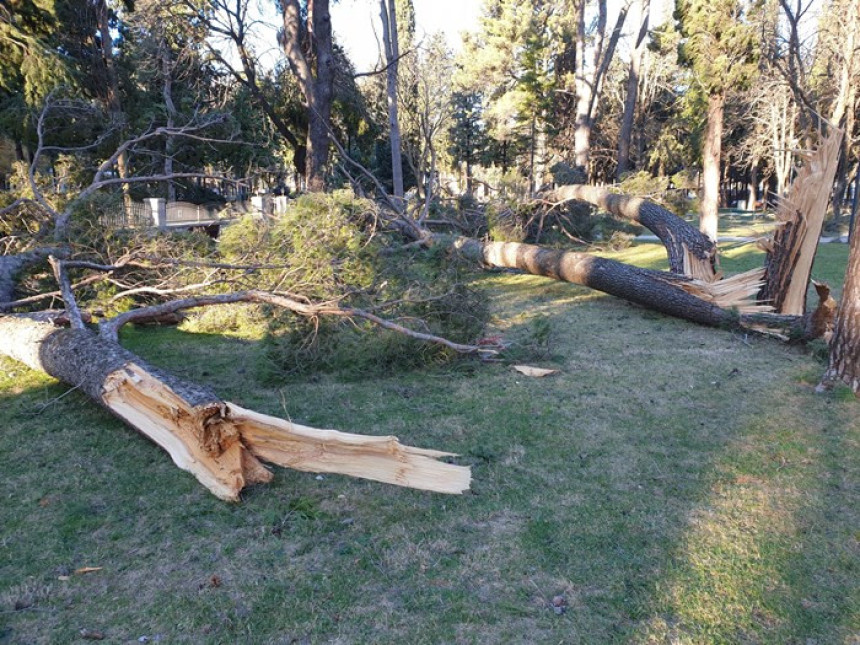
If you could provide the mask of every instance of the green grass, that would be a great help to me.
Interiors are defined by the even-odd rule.
[[[102,632],[111,643],[135,642],[143,636],[169,643],[856,643],[860,637],[860,403],[840,393],[817,395],[812,390],[824,366],[802,347],[690,325],[578,287],[530,276],[495,273],[475,278],[493,300],[492,330],[508,339],[517,358],[562,371],[552,378],[528,379],[504,364],[470,362],[355,382],[326,377],[282,387],[258,380],[258,341],[164,329],[133,330],[123,335],[126,347],[183,376],[210,384],[227,400],[306,423],[372,434],[395,434],[409,444],[455,451],[473,471],[472,492],[456,498],[346,478],[278,470],[273,484],[248,489],[239,505],[220,503],[160,450],[79,395],[49,379],[5,359],[0,364],[0,643],[69,643],[84,629]],[[827,245],[820,253],[820,278],[839,285],[845,245]],[[740,251],[723,262],[728,272],[756,265],[755,254]],[[658,255],[645,245],[617,255],[659,264]],[[554,613],[551,600],[563,594],[567,611]],[[97,572],[75,575],[83,566],[103,567]]]

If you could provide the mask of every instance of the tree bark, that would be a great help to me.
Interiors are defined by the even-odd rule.
[[[818,245],[838,163],[843,131],[833,128],[814,152],[810,153],[791,187],[789,195],[779,201],[776,215],[781,224],[774,234],[772,242],[766,243],[765,282],[759,296],[759,300],[772,303],[778,314],[803,315],[806,309],[806,298],[813,263]]]
[[[708,98],[707,121],[702,150],[703,168],[703,189],[700,213],[700,231],[704,232],[712,241],[717,242],[721,150],[725,96],[720,93],[713,93]]]
[[[860,236],[855,233],[851,237],[851,243],[842,296],[837,312],[834,334],[830,344],[828,367],[823,376],[819,389],[827,389],[837,382],[842,382],[848,385],[856,395],[860,396]]]
[[[382,25],[386,64],[386,89],[388,108],[389,132],[392,167],[393,195],[401,201],[404,194],[401,148],[401,139],[398,115],[398,99],[397,95],[398,73],[399,49],[395,0],[380,0]]]
[[[630,170],[630,154],[632,133],[635,119],[640,79],[640,70],[646,50],[646,42],[649,22],[650,0],[638,0],[640,19],[640,28],[635,47],[631,55],[622,121],[619,136],[617,169],[616,170],[616,178],[620,180],[623,174]]]
[[[60,329],[50,324],[19,316],[0,316],[0,352],[77,388],[165,449],[177,466],[192,473],[205,487],[221,499],[235,502],[246,485],[271,481],[272,473],[262,465],[262,461],[311,472],[341,473],[404,486],[447,493],[460,493],[469,488],[470,474],[468,468],[437,461],[449,453],[403,446],[393,437],[371,437],[310,428],[241,408],[220,399],[206,387],[183,380],[150,365],[115,342],[87,329]]]
[[[328,162],[331,106],[333,96],[334,70],[333,44],[328,0],[309,0],[306,11],[307,23],[304,22],[298,0],[285,0],[282,4],[284,28],[283,49],[304,97],[308,113],[308,128],[306,148],[306,187],[311,192],[322,192],[325,188],[325,169]]]
[[[622,6],[612,32],[606,43],[607,5],[606,0],[597,0],[598,16],[594,43],[592,47],[591,66],[589,70],[586,60],[586,52],[588,36],[586,26],[585,2],[579,3],[575,52],[575,91],[577,98],[574,131],[574,146],[575,164],[587,174],[590,160],[590,142],[594,116],[595,105],[601,94],[603,82],[617,46],[628,10],[628,5]]]
[[[737,303],[741,300],[740,293],[754,294],[757,289],[758,280],[755,275],[748,275],[749,281],[730,294],[715,295],[710,293],[708,283],[666,272],[644,269],[585,253],[546,248],[528,244],[504,242],[485,242],[472,238],[457,238],[452,246],[466,258],[492,267],[520,269],[529,273],[585,286],[610,294],[659,312],[708,326],[739,326],[739,316],[720,303]]]
[[[121,103],[119,83],[113,51],[113,41],[110,31],[110,19],[107,0],[97,0],[95,7],[97,15],[97,24],[99,32],[100,52],[105,70],[106,79],[104,100],[108,111],[115,123],[124,125],[125,118]],[[117,157],[117,174],[122,179],[129,178],[128,153],[124,152]],[[126,215],[130,214],[132,201],[130,187],[127,183],[122,183],[121,188]],[[125,128],[121,127],[119,132],[124,132]]]
[[[652,202],[628,195],[613,193],[604,188],[579,184],[560,187],[549,194],[548,198],[556,201],[581,200],[599,207],[616,217],[627,219],[644,226],[656,234],[666,247],[671,271],[706,281],[713,281],[715,277],[714,265],[717,251],[714,243],[706,236],[697,231],[683,220],[664,208]]]
[[[58,249],[44,248],[18,254],[6,256],[0,256],[0,312],[6,311],[4,305],[13,301],[15,297],[16,279],[18,273],[28,266],[43,261],[52,253],[56,253]]]
[[[163,38],[160,43],[160,48],[162,76],[162,96],[164,101],[167,119],[166,125],[169,129],[174,127],[178,113],[173,100],[172,87],[173,67],[168,42]],[[166,194],[168,202],[176,202],[176,187],[174,181],[168,178],[173,175],[173,165],[175,150],[175,137],[169,135],[165,140],[164,174],[167,178],[166,183]]]

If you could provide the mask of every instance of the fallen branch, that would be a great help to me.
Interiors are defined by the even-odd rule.
[[[242,302],[263,303],[280,307],[306,317],[314,317],[326,315],[348,318],[361,318],[385,328],[418,340],[440,344],[459,353],[485,355],[492,355],[497,353],[498,348],[485,346],[456,343],[442,337],[412,330],[362,309],[331,304],[317,304],[299,301],[282,294],[256,290],[250,290],[225,294],[205,295],[170,301],[151,306],[134,309],[99,323],[100,334],[115,341],[118,339],[119,329],[126,324],[188,309],[221,304],[230,304]]]

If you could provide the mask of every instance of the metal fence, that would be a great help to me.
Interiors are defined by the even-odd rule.
[[[127,205],[123,204],[119,205],[115,211],[102,214],[99,218],[100,224],[106,227],[113,228],[143,228],[152,226],[153,222],[153,218],[149,204],[141,202],[132,202]]]

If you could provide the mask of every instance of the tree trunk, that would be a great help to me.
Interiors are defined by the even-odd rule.
[[[179,379],[146,363],[111,340],[85,329],[60,329],[50,324],[19,316],[0,316],[0,352],[77,388],[165,449],[177,466],[192,473],[211,492],[222,499],[235,502],[246,485],[271,481],[272,473],[262,465],[261,460],[300,470],[346,474],[404,486],[447,493],[460,493],[469,488],[470,469],[435,460],[449,454],[404,446],[393,437],[370,437],[305,427],[244,409],[220,399],[207,388]]]
[[[703,188],[700,215],[700,231],[704,232],[712,241],[717,242],[720,177],[720,167],[723,119],[725,96],[719,92],[709,95],[707,115],[707,121],[702,150],[703,168]]]
[[[643,199],[610,192],[604,188],[579,184],[560,187],[548,194],[547,198],[556,201],[579,200],[595,205],[616,217],[623,218],[645,226],[661,240],[666,247],[671,271],[709,282],[715,280],[715,269],[716,247],[710,239],[696,230],[686,222],[661,206]]]
[[[640,70],[646,49],[646,40],[648,29],[650,5],[650,0],[638,0],[640,17],[640,29],[634,49],[631,56],[621,127],[619,135],[618,158],[616,173],[616,177],[619,181],[623,174],[630,170],[630,155],[631,141],[636,111],[639,85],[640,81]]]
[[[746,209],[754,213],[757,211],[758,189],[758,165],[759,161],[757,157],[751,161],[749,171],[748,192]]]
[[[383,42],[387,67],[386,74],[386,88],[388,108],[389,132],[392,166],[392,174],[394,197],[403,200],[404,192],[401,153],[401,139],[398,115],[398,102],[397,93],[399,49],[395,0],[380,0],[383,35]]]
[[[57,248],[45,248],[18,254],[6,256],[0,256],[0,313],[8,309],[7,304],[13,301],[15,297],[16,279],[17,274],[28,266],[44,261],[52,253],[57,253]]]
[[[110,27],[109,12],[106,0],[98,0],[96,6],[101,53],[106,76],[105,103],[110,115],[115,124],[121,124],[120,133],[125,131],[124,123],[125,119],[121,104],[119,83],[113,51],[113,42]],[[129,177],[128,160],[128,154],[124,152],[117,158],[117,174],[122,180]],[[129,183],[123,183],[121,188],[126,216],[130,214],[132,202]]]
[[[824,390],[837,382],[844,382],[860,397],[860,235],[852,234],[849,257],[841,301],[838,308],[834,333],[830,343],[829,362],[819,387]]]
[[[325,190],[325,169],[328,162],[330,121],[334,75],[334,63],[330,13],[328,0],[311,0],[307,3],[305,24],[298,0],[286,0],[281,4],[284,24],[283,39],[284,51],[304,97],[308,113],[308,129],[306,151],[306,189],[311,192],[320,192]]]
[[[586,51],[589,39],[586,27],[586,2],[580,2],[578,10],[575,50],[575,91],[577,98],[574,131],[574,145],[575,165],[579,167],[588,175],[590,159],[590,143],[596,103],[600,97],[604,80],[618,43],[629,6],[625,4],[620,8],[618,17],[608,40],[606,40],[607,10],[607,0],[597,0],[598,13],[597,22],[591,45],[591,60],[586,62]]]
[[[472,238],[458,238],[452,243],[454,248],[466,258],[492,267],[520,269],[529,273],[585,286],[616,296],[655,311],[709,326],[739,326],[743,321],[732,308],[745,313],[759,312],[761,308],[747,298],[759,289],[761,270],[735,276],[733,284],[726,280],[716,283],[707,283],[671,273],[644,269],[585,253],[546,248],[528,244],[504,242],[485,242]]]
[[[173,67],[169,47],[166,41],[162,40],[160,44],[162,69],[162,94],[165,105],[167,119],[166,124],[168,128],[173,128],[176,121],[177,111],[173,100],[172,89],[172,79]],[[173,173],[173,165],[175,150],[175,137],[167,136],[165,142],[164,173],[166,177],[171,177]],[[168,178],[166,182],[166,196],[168,202],[176,202],[176,187],[174,181]]]

